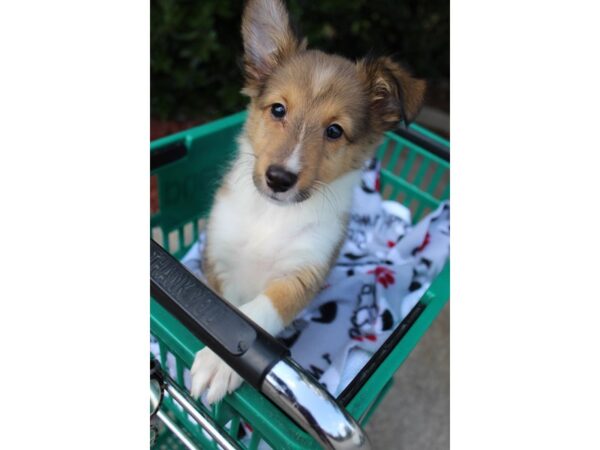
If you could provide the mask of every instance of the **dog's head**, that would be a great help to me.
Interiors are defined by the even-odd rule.
[[[425,82],[412,77],[409,72],[389,58],[366,58],[357,62],[315,50],[306,50],[306,41],[299,40],[291,29],[287,10],[280,0],[250,0],[245,9],[242,24],[244,47],[245,85],[243,92],[251,98],[246,133],[255,156],[253,179],[258,190],[273,199],[285,203],[299,202],[309,198],[312,193],[347,173],[360,168],[364,161],[371,156],[384,131],[395,128],[402,120],[407,123],[416,116],[421,106],[425,89]]]

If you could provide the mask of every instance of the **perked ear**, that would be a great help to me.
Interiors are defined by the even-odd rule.
[[[249,0],[245,8],[242,21],[242,34],[244,45],[244,61],[246,80],[246,84],[242,92],[252,97],[258,95],[261,87],[277,65],[307,45],[305,42],[300,43],[291,29],[288,13],[283,3],[279,0]]]
[[[422,107],[426,86],[425,81],[413,77],[406,69],[388,57],[366,58],[358,62],[358,67],[367,84],[371,101],[371,108],[374,126],[383,131],[395,129],[401,120],[407,125],[416,117]]]

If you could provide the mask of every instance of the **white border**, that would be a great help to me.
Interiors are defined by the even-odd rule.
[[[0,8],[0,120],[1,138],[0,189],[2,196],[2,301],[0,335],[2,350],[2,448],[127,449],[148,448],[148,331],[149,327],[148,280],[149,3],[113,1],[96,2],[59,1],[3,2]]]

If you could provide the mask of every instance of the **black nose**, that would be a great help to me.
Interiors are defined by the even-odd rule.
[[[297,175],[286,170],[284,167],[276,165],[272,165],[268,167],[266,173],[266,177],[267,185],[275,192],[284,192],[288,190],[296,183],[297,179]]]

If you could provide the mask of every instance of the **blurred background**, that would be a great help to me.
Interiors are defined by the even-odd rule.
[[[239,93],[242,86],[241,58],[242,48],[240,29],[243,0],[151,0],[151,135],[153,139],[245,109],[247,99]],[[417,76],[428,80],[429,88],[426,105],[416,121],[445,136],[449,137],[449,0],[405,0],[400,2],[388,0],[286,0],[294,24],[302,36],[307,36],[310,47],[356,59],[370,52],[380,55],[391,55],[408,66]]]

